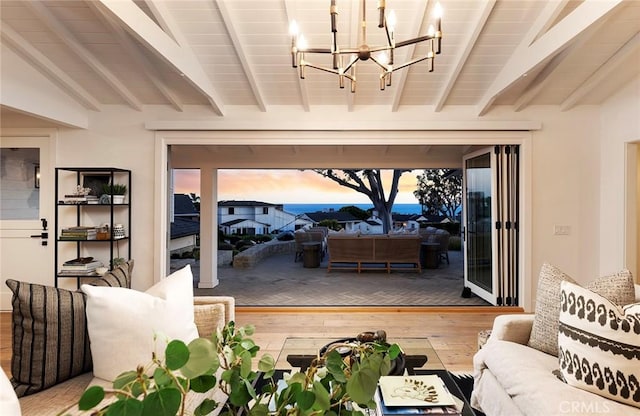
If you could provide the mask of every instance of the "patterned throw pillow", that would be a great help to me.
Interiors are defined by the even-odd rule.
[[[536,296],[535,315],[528,346],[552,355],[557,356],[557,343],[560,291],[560,285],[562,281],[576,282],[570,277],[557,268],[545,262],[540,271]]]
[[[633,304],[622,307],[617,306],[606,298],[574,284],[563,282],[561,286],[561,309],[559,317],[559,360],[560,370],[565,381],[570,385],[631,406],[640,407],[640,376],[638,372],[640,360],[640,304]]]
[[[6,283],[12,292],[12,331],[13,335],[11,369],[11,382],[18,397],[35,393],[91,370],[92,366],[85,312],[85,295],[81,292],[7,279]],[[130,286],[133,259],[100,278],[92,279],[91,284],[101,286],[118,286],[119,282]]]
[[[558,344],[557,340],[560,299],[560,286],[563,281],[576,283],[572,278],[557,268],[545,262],[540,271],[537,289],[534,320],[528,346],[552,355],[558,356]],[[591,290],[619,305],[626,305],[634,302],[635,296],[633,277],[627,269],[619,272],[599,278],[587,284],[586,288]]]

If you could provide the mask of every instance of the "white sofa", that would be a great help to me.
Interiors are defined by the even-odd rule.
[[[37,393],[19,398],[19,404],[22,416],[39,416],[56,415],[70,405],[78,401],[85,389],[91,385],[98,384],[108,387],[104,382],[94,378],[92,373],[88,372]],[[200,337],[208,337],[227,322],[235,320],[235,298],[227,296],[195,296],[194,300],[195,312],[195,321]],[[187,397],[186,414],[192,414],[194,408],[206,397],[214,398],[219,401],[224,401],[224,397],[221,392],[213,390],[208,393],[198,394],[192,393]],[[76,407],[65,413],[72,415],[89,413],[79,411]],[[9,401],[0,401],[0,406],[5,402],[8,406]]]
[[[489,416],[532,416],[609,415],[640,416],[640,408],[625,405],[571,386],[560,381],[552,372],[559,368],[558,358],[527,346],[534,318],[533,314],[501,315],[495,319],[491,334],[487,342],[474,357],[474,389],[471,399],[471,405]],[[636,302],[640,302],[640,286],[636,285]],[[638,363],[638,374],[640,374],[640,363]]]

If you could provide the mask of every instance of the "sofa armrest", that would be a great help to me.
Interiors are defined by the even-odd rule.
[[[235,320],[235,298],[228,296],[196,296],[194,299],[194,317],[197,328],[200,337],[210,337],[218,328],[222,328],[227,323]]]
[[[488,341],[495,340],[501,340],[513,342],[526,345],[528,342],[533,324],[534,314],[508,314],[498,316],[495,318],[491,334]]]

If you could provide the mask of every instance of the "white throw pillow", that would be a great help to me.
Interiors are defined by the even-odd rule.
[[[160,359],[164,359],[164,350],[168,341],[178,339],[188,342],[198,337],[197,328],[194,321],[193,280],[190,265],[175,272],[144,292],[115,287],[96,287],[82,284],[81,290],[87,295],[86,309],[87,323],[93,361],[94,376],[111,382],[124,371],[135,370],[138,365],[148,366],[152,359],[152,353],[156,352]]]
[[[11,383],[1,367],[0,370],[0,408],[2,411],[4,416],[21,416],[21,411],[19,401],[15,391],[14,390]]]
[[[558,337],[560,370],[565,381],[570,385],[631,406],[640,407],[640,303],[620,307],[594,292],[566,281],[561,283],[561,296]]]

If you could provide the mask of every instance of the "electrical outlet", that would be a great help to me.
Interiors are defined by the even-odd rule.
[[[571,227],[567,225],[554,225],[554,235],[570,235]]]

